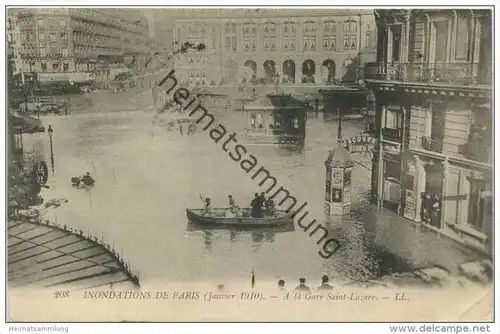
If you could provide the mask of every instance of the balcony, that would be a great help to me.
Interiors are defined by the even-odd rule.
[[[491,71],[483,71],[484,74],[478,75],[481,71],[478,71],[479,63],[470,64],[472,63],[401,63],[375,62],[365,64],[364,73],[364,78],[368,79],[395,81],[431,83],[439,83],[457,85],[463,85],[482,84],[491,85]]]
[[[392,128],[382,128],[382,134],[384,139],[390,141],[399,143],[401,140],[401,131],[400,129]]]
[[[443,143],[442,139],[438,139],[430,137],[425,136],[421,138],[421,147],[426,150],[439,153],[442,153],[443,149]]]

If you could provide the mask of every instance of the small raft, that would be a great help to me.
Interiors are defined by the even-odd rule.
[[[263,218],[252,218],[250,215],[251,209],[240,209],[240,216],[236,217],[226,217],[227,208],[217,208],[212,210],[212,213],[208,215],[204,214],[202,209],[186,209],[186,213],[189,220],[194,223],[210,225],[245,227],[268,227],[285,226],[293,223],[293,212],[288,212],[281,210],[276,210],[274,216],[267,216]]]

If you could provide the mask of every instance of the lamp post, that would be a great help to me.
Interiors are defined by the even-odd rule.
[[[50,156],[51,162],[51,166],[52,172],[54,175],[54,169],[55,165],[53,149],[53,139],[52,141],[53,133],[54,132],[50,124],[47,131],[48,132],[50,143],[50,152],[51,158]]]

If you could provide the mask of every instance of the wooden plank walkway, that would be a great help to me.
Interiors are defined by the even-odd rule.
[[[51,225],[20,221],[8,221],[8,283],[10,287],[38,286],[47,287],[56,287],[76,289],[89,289],[110,286],[120,289],[129,289],[139,287],[138,277],[134,276],[122,260],[107,247],[78,233]]]

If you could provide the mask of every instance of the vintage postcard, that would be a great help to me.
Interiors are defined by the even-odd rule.
[[[372,322],[478,322],[477,329],[464,324],[460,331],[488,332],[493,319],[494,227],[493,93],[494,7],[460,8],[279,7],[274,8],[62,7],[23,7],[6,8],[7,104],[7,176],[6,265],[8,322],[193,322],[235,321]]]

